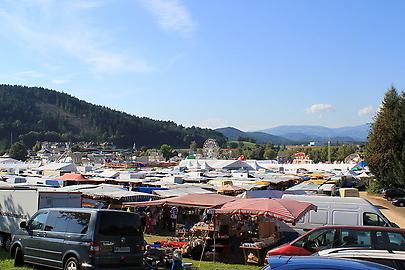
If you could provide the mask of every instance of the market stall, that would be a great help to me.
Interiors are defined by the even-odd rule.
[[[262,264],[264,256],[264,252],[270,247],[276,244],[281,238],[274,220],[280,220],[289,223],[295,223],[309,211],[316,207],[309,203],[303,203],[287,199],[267,199],[260,198],[258,199],[242,199],[224,204],[220,209],[215,210],[216,219],[220,226],[224,226],[225,220],[228,220],[228,226],[221,230],[228,230],[230,237],[230,246],[234,243],[234,238],[241,243],[239,247],[243,252],[244,258],[246,263]],[[234,246],[231,250],[236,248]]]

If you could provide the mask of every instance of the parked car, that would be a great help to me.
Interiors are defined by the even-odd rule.
[[[370,226],[366,227],[344,226],[325,226],[313,230],[291,242],[268,251],[267,256],[283,255],[294,256],[307,256],[319,251],[326,249],[345,247],[367,248],[381,250],[388,250],[405,251],[405,229]]]
[[[388,266],[394,268],[398,270],[405,270],[405,251],[387,250],[379,250],[359,248],[336,248],[334,249],[329,249],[320,251],[316,255],[324,257],[343,258],[361,260],[373,262]]]
[[[383,197],[389,201],[394,200],[392,199],[398,198],[405,197],[405,191],[401,189],[397,188],[390,188],[392,189],[388,189],[383,192]]]
[[[305,269],[318,270],[391,270],[396,269],[386,266],[375,263],[356,260],[342,259],[313,256],[293,257],[295,256],[273,256],[268,259],[269,265],[264,267],[262,270],[301,270]]]
[[[401,198],[397,199],[394,199],[392,202],[393,205],[395,206],[404,207],[405,205],[405,198]]]
[[[16,266],[26,263],[51,267],[65,270],[98,269],[142,269],[143,263],[144,242],[140,219],[137,214],[122,211],[91,209],[54,208],[40,210],[27,222],[21,222],[20,228],[13,237],[10,251]]]

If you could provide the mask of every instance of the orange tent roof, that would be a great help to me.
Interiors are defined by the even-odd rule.
[[[72,181],[87,181],[89,180],[82,175],[83,174],[73,173],[67,173],[62,176],[55,179],[55,180]]]

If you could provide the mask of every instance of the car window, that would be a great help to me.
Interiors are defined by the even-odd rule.
[[[51,211],[48,215],[48,216],[45,227],[45,231],[58,232],[66,232],[67,224],[68,226],[68,221],[66,217],[63,212],[57,211]]]
[[[308,250],[312,251],[316,250],[317,251],[330,248],[333,246],[336,229],[322,229],[313,232],[308,235],[299,241],[293,244],[293,246],[302,247]]]
[[[400,233],[390,232],[380,231],[376,231],[375,234],[375,248],[377,249],[381,249],[386,250],[386,249],[390,250],[405,251],[405,240],[404,236]]]
[[[100,234],[107,236],[119,235],[138,236],[142,234],[140,220],[138,216],[134,214],[123,212],[100,212],[99,228],[98,230]]]
[[[29,230],[42,230],[44,225],[47,218],[47,212],[42,212],[33,216],[33,217],[29,222],[27,226]]]
[[[368,226],[381,226],[388,227],[388,225],[381,217],[374,213],[364,213],[363,216],[363,225]]]
[[[364,247],[371,248],[371,232],[369,231],[358,230],[348,229],[341,229],[341,231],[339,239],[339,243],[341,247]]]
[[[90,213],[72,212],[63,212],[62,214],[63,218],[67,220],[67,222],[68,222],[66,231],[67,233],[86,234],[87,232],[91,214]]]

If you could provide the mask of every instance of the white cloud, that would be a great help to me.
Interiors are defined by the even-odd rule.
[[[63,79],[52,79],[51,82],[56,85],[59,85],[64,84],[69,82],[69,80]]]
[[[32,51],[40,54],[42,59],[54,58],[54,52],[58,54],[63,53],[75,58],[88,66],[92,72],[98,73],[127,72],[137,72],[141,73],[154,71],[156,69],[143,59],[131,53],[119,51],[123,48],[115,48],[111,38],[106,30],[87,23],[81,19],[82,15],[74,11],[84,10],[97,7],[97,3],[93,1],[69,1],[65,2],[48,0],[37,1],[26,0],[26,2],[12,1],[10,6],[6,8],[0,8],[0,36],[3,35],[3,39],[13,39],[18,44],[24,44],[23,49]],[[29,10],[23,5],[29,3],[33,10]],[[41,16],[41,20],[37,19]]]
[[[371,106],[367,106],[362,108],[358,111],[358,115],[361,116],[369,115],[373,113],[374,113],[374,108]]]
[[[177,32],[185,36],[190,35],[194,30],[196,24],[191,15],[185,6],[178,0],[139,0],[155,17],[158,23],[164,30]]]
[[[12,76],[19,78],[34,78],[32,79],[38,78],[42,78],[46,76],[44,74],[33,70],[28,70],[30,71],[25,71],[14,73]]]
[[[334,109],[334,107],[330,104],[326,104],[320,103],[322,104],[314,104],[305,111],[308,113],[312,113],[310,114],[319,113],[333,111]]]

